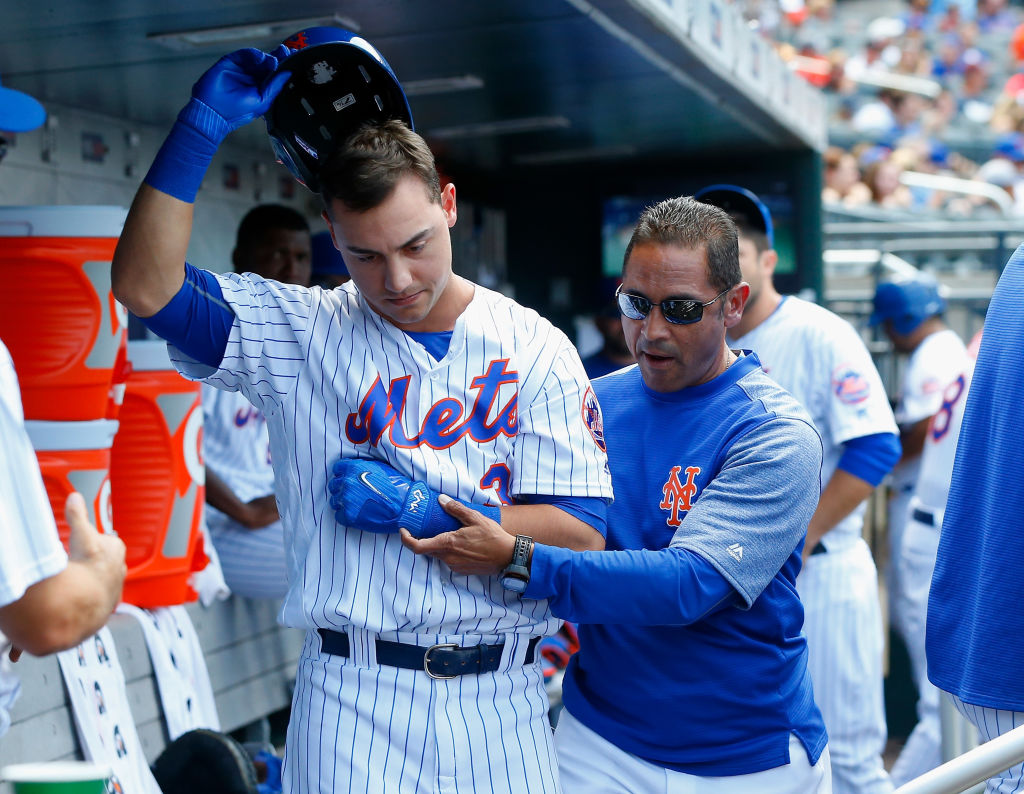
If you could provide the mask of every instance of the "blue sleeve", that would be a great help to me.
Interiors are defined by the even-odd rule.
[[[519,504],[548,504],[558,508],[591,526],[605,538],[607,534],[607,500],[596,497],[580,497],[537,495],[521,495],[516,499]]]
[[[654,550],[592,551],[576,552],[558,547],[535,544],[531,565],[531,578],[523,597],[534,599],[549,599],[553,613],[564,620],[585,623],[625,623],[635,625],[686,625],[697,621],[722,608],[743,602],[738,593],[712,564],[694,552],[676,547]]]
[[[898,435],[891,433],[879,433],[847,440],[844,445],[844,450],[836,467],[869,483],[874,486],[878,486],[900,458],[902,451]]]
[[[222,289],[214,274],[185,263],[185,279],[181,288],[166,306],[152,316],[140,319],[146,327],[181,351],[195,360],[219,369],[226,348],[235,314],[224,300]]]

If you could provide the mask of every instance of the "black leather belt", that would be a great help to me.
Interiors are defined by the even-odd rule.
[[[916,521],[925,525],[935,527],[935,515],[931,512],[915,508],[912,511],[912,518]]]
[[[420,670],[437,679],[450,679],[459,675],[484,673],[498,670],[504,649],[504,644],[466,646],[444,643],[426,647],[376,639],[376,661],[380,665]],[[345,658],[351,656],[348,634],[318,628],[322,641],[322,650],[327,653]],[[531,664],[535,657],[535,650],[540,638],[536,637],[529,640],[523,664]]]
[[[820,540],[811,551],[809,555],[815,555],[824,554],[828,551]]]

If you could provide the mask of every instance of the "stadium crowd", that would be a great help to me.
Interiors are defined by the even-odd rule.
[[[1024,216],[1024,9],[1005,0],[916,0],[889,2],[870,0],[753,0],[744,7],[748,23],[773,40],[780,55],[792,68],[827,94],[831,146],[824,156],[824,201],[827,207],[849,209],[872,207],[894,212],[930,213],[955,217]]]

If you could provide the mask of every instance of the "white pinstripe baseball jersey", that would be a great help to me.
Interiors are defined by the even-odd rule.
[[[206,463],[243,503],[274,492],[274,476],[270,458],[269,439],[265,416],[239,392],[227,392],[204,383],[202,387],[202,405],[204,414],[203,453]],[[282,598],[287,590],[287,573],[284,558],[283,529],[280,520],[259,529],[249,529],[207,503],[205,507],[208,528],[227,584],[231,591],[245,597],[266,598]]]
[[[964,343],[954,331],[946,329],[927,336],[910,356],[905,370],[895,414],[900,427],[908,426],[934,415],[941,407],[944,390],[968,365],[968,357]],[[892,472],[893,490],[900,491],[915,486],[920,470],[920,457],[898,465]]]
[[[733,346],[752,349],[759,357],[766,373],[795,396],[808,411],[821,436],[824,450],[821,476],[822,486],[831,479],[842,454],[844,443],[851,439],[879,433],[899,433],[879,375],[862,338],[848,322],[824,308],[789,295],[768,318],[741,338],[730,342]],[[828,533],[826,544],[831,548],[850,545],[861,535],[866,504],[862,504]]]
[[[862,535],[865,507],[863,503],[824,536],[823,543],[829,553],[810,556],[796,583],[805,608],[804,630],[809,646],[808,666],[814,686],[814,696],[824,718],[829,737],[834,791],[838,794],[886,794],[893,790],[880,758],[886,737],[882,679],[883,640],[876,567]],[[824,308],[791,296],[784,298],[773,314],[734,344],[756,351],[766,373],[791,393],[808,410],[823,442],[822,487],[833,477],[846,441],[868,435],[898,432],[881,380],[864,343],[851,324]]]
[[[20,392],[12,361],[5,345],[0,340],[0,440],[0,529],[0,607],[18,600],[30,586],[63,571],[67,564],[67,556],[58,536],[55,520],[42,480],[34,450],[24,428]],[[7,655],[9,643],[0,632],[0,736],[10,727],[8,709],[17,696],[19,686],[9,666]]]
[[[250,275],[225,274],[217,277],[236,318],[220,369],[214,373],[171,350],[171,357],[185,374],[208,375],[212,385],[243,392],[267,417],[278,498],[284,524],[290,584],[281,621],[294,627],[339,629],[351,625],[394,640],[425,635],[551,634],[559,625],[544,602],[525,602],[502,588],[497,578],[456,575],[440,562],[405,550],[397,535],[378,535],[338,526],[326,500],[330,465],[340,456],[379,458],[437,491],[479,503],[498,504],[522,493],[611,498],[611,486],[605,453],[592,432],[595,402],[577,353],[564,334],[534,312],[480,286],[455,325],[448,354],[438,363],[420,345],[371,310],[351,283],[330,292],[282,284]]]

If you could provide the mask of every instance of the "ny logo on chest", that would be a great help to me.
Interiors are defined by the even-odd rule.
[[[402,422],[411,376],[395,377],[386,390],[379,375],[361,400],[358,411],[348,415],[345,425],[346,437],[351,443],[377,445],[386,433],[395,447],[412,448],[424,445],[434,449],[447,449],[467,436],[475,442],[490,442],[502,435],[513,437],[518,427],[517,414],[518,388],[502,406],[497,404],[502,387],[518,384],[518,373],[507,369],[508,358],[489,362],[485,372],[473,378],[469,387],[477,393],[470,410],[456,397],[447,397],[437,401],[426,411],[420,428],[410,436]]]
[[[681,480],[679,476],[683,468],[679,466],[672,466],[668,478],[662,488],[663,498],[658,507],[669,512],[665,522],[670,526],[677,527],[683,522],[681,514],[687,512],[691,509],[693,500],[698,490],[695,480],[696,476],[700,474],[702,468],[695,466],[690,466],[685,469],[685,480]]]

